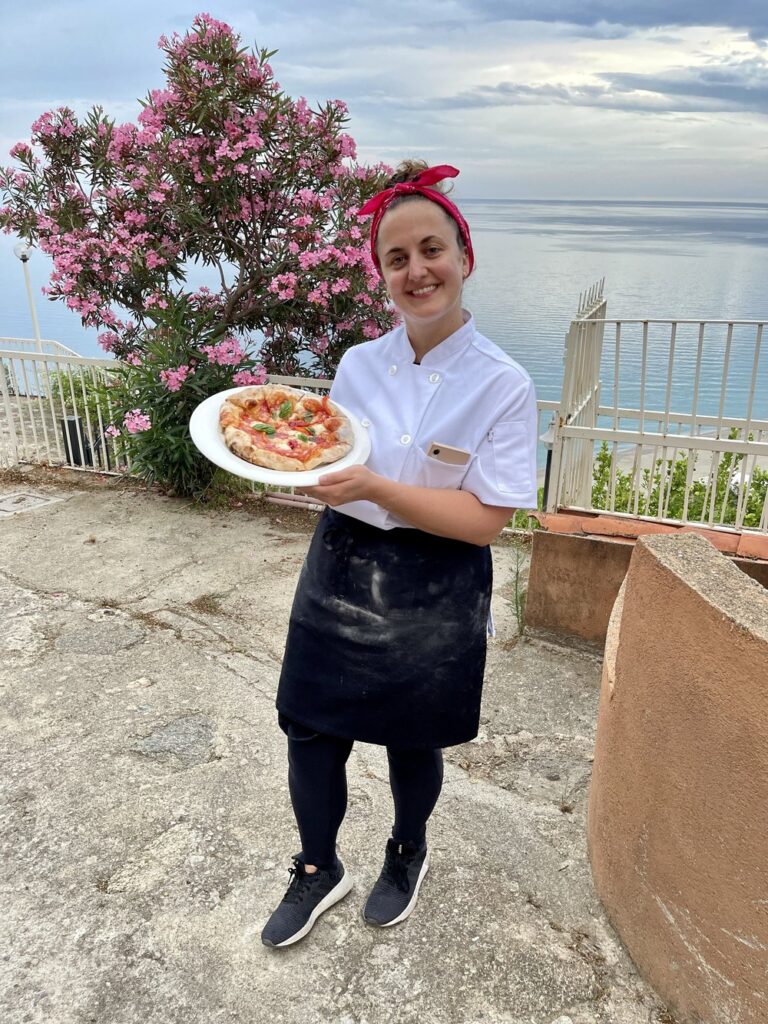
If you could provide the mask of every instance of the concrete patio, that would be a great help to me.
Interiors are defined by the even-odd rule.
[[[130,482],[40,471],[0,474],[0,563],[3,903],[0,1017],[4,1024],[484,1024],[667,1024],[673,1020],[637,975],[607,923],[593,889],[586,856],[585,817],[600,669],[597,656],[519,638],[511,600],[516,549],[507,540],[495,544],[497,637],[491,641],[481,734],[478,741],[448,750],[444,792],[429,829],[433,860],[416,913],[402,926],[378,932],[364,925],[359,910],[379,870],[391,818],[385,755],[377,747],[357,745],[350,761],[350,805],[339,849],[356,882],[352,894],[322,918],[307,940],[285,951],[268,950],[258,941],[262,923],[285,889],[290,856],[297,848],[285,777],[284,745],[273,704],[292,593],[316,516],[259,502],[217,511],[145,491]]]

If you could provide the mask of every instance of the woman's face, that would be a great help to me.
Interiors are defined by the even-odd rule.
[[[461,297],[463,282],[470,270],[466,249],[458,245],[456,223],[436,204],[428,199],[403,203],[388,211],[382,219],[377,238],[377,253],[385,283],[393,303],[407,321],[415,325],[435,324],[444,318],[448,326],[456,319],[455,329],[462,324]]]

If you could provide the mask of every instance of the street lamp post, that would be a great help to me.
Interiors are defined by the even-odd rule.
[[[554,429],[555,421],[553,417],[546,432],[539,437],[539,441],[545,445],[547,450],[545,473],[542,502],[543,510],[546,511],[548,502],[551,470],[552,454],[554,439]]]
[[[42,345],[39,326],[33,296],[28,264],[33,247],[25,242],[21,241],[14,246],[13,252],[21,262],[23,267],[28,300],[32,320],[34,337],[37,351],[42,353]]]

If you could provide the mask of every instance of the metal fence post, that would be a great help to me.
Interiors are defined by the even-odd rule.
[[[18,443],[16,429],[8,384],[8,379],[6,363],[0,359],[0,394],[2,398],[3,409],[6,420],[11,452],[13,460],[9,465],[17,465],[19,461]]]

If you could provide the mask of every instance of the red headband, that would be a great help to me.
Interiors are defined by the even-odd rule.
[[[450,177],[457,177],[459,170],[449,165],[439,165],[425,170],[410,181],[397,183],[376,194],[362,206],[358,212],[358,216],[374,214],[370,229],[370,242],[372,258],[380,274],[381,270],[376,251],[377,236],[382,218],[395,198],[407,194],[418,194],[442,207],[457,224],[468,255],[470,273],[474,264],[474,254],[468,225],[458,208],[445,194],[433,188],[428,187]]]

